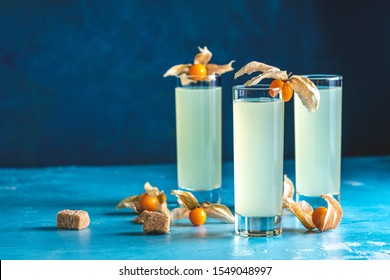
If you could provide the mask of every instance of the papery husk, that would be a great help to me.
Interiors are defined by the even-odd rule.
[[[157,198],[160,204],[164,203],[165,201],[166,203],[166,195],[162,192],[160,192],[157,196]]]
[[[283,182],[284,187],[283,194],[283,198],[293,198],[294,192],[294,187],[293,182],[289,179],[287,175],[284,175],[284,184]],[[282,207],[284,208],[288,208],[287,207],[284,203],[284,201],[283,199],[283,203]]]
[[[294,90],[297,94],[301,100],[302,104],[306,107],[309,112],[312,112],[318,109],[320,100],[320,96],[319,92],[317,88],[310,79],[298,75],[294,75],[289,78],[286,71],[282,71],[278,68],[273,66],[262,63],[256,61],[252,61],[247,64],[238,71],[236,73],[234,77],[235,79],[240,76],[244,74],[251,74],[254,72],[258,71],[262,72],[262,74],[255,76],[245,83],[245,86],[252,86],[258,84],[262,80],[266,78],[279,79],[279,80],[288,81],[292,84]]]
[[[207,70],[207,74],[205,78],[200,81],[212,81],[215,80],[215,75],[221,75],[225,73],[234,70],[231,65],[236,61],[232,60],[228,64],[222,65],[212,64],[208,64],[211,59],[212,54],[205,45],[205,48],[198,47],[199,53],[195,55],[194,60],[194,64],[201,64],[205,65]],[[181,64],[173,66],[167,70],[163,77],[171,76],[175,76],[180,78],[181,85],[185,86],[199,81],[199,79],[193,80],[189,74],[189,69],[193,64]]]
[[[192,193],[184,191],[178,190],[172,190],[171,193],[176,196],[177,196],[177,200],[180,205],[189,210],[193,210],[195,208],[199,207],[200,205],[198,201],[194,196]]]
[[[287,198],[283,197],[283,205],[291,211],[301,222],[305,227],[309,230],[315,229],[316,227],[312,221],[312,218],[311,218],[313,210],[311,207],[309,207],[308,203],[304,204],[300,203],[300,204],[295,202],[292,198]]]
[[[117,210],[124,208],[128,208],[132,209],[137,213],[141,213],[142,211],[140,204],[140,201],[141,199],[144,194],[139,194],[141,195],[136,195],[128,197],[122,200],[116,207]]]
[[[322,232],[327,230],[336,228],[340,223],[343,215],[343,211],[339,202],[335,199],[331,193],[327,193],[329,194],[322,194],[321,197],[325,199],[328,204],[326,215],[324,219],[324,224],[317,228],[321,232]]]
[[[231,60],[228,64],[222,65],[212,64],[208,64],[206,65],[207,71],[207,75],[209,75],[216,74],[221,75],[227,72],[234,70],[234,69],[232,66],[232,65],[235,61],[236,60]]]
[[[189,216],[190,210],[189,210],[186,208],[175,208],[171,211],[170,216],[171,220],[177,220],[190,217]]]
[[[157,211],[165,213],[169,213],[169,210],[167,206],[166,200],[166,196],[163,191],[159,191],[158,187],[154,187],[148,182],[144,183],[144,188],[145,192],[141,194],[128,197],[122,200],[116,207],[117,210],[124,208],[128,208],[133,209],[136,213],[140,214],[143,210],[140,205],[140,202],[142,198],[145,194],[147,194],[152,197],[157,197],[157,198],[159,202],[157,205]]]
[[[227,223],[234,223],[235,219],[230,210],[228,207],[222,204],[214,204],[209,202],[205,202],[201,204],[201,208],[205,210],[208,217],[220,220]]]
[[[296,203],[293,199],[294,190],[295,190],[293,182],[289,179],[287,175],[284,175],[284,189],[283,193],[282,204],[283,208],[286,208],[292,212],[301,222],[308,230],[312,230],[316,227],[312,221],[312,214],[313,210],[311,206],[307,202],[303,201]]]
[[[162,212],[160,213],[165,213],[169,214],[170,211],[169,210],[167,206],[166,200],[166,196],[163,191],[158,191],[160,190],[156,187],[154,187],[148,182],[147,181],[144,185],[145,192],[150,196],[153,197],[157,197],[159,203],[157,205],[157,211]]]
[[[159,202],[157,205],[157,210],[162,213],[166,213],[169,214],[170,212],[170,211],[167,204],[166,199],[166,195],[164,193],[160,193],[157,197]]]
[[[192,193],[184,191],[178,190],[171,190],[173,195],[177,196],[179,204],[185,208],[176,208],[171,211],[171,219],[176,220],[189,217],[190,211],[196,208],[200,207],[204,209],[208,217],[213,218],[229,223],[234,223],[234,217],[228,207],[222,204],[215,204],[208,202],[204,202],[200,205],[197,199],[193,195]]]
[[[304,201],[300,201],[299,200],[298,205],[302,212],[305,218],[305,220],[309,222],[311,224],[309,225],[314,225],[314,227],[316,227],[314,223],[313,222],[312,217],[313,209],[311,205],[308,202]]]
[[[252,78],[243,85],[248,86],[252,86],[257,84],[262,80],[266,78],[270,78],[282,80],[286,80],[288,77],[287,73],[286,71],[274,70],[272,69]]]
[[[253,61],[248,63],[235,73],[234,77],[235,79],[245,74],[251,74],[254,72],[264,72],[272,70],[273,71],[280,71],[280,69],[276,67],[259,62],[255,61]]]
[[[286,208],[292,212],[301,222],[308,230],[312,230],[318,227],[316,226],[313,222],[312,217],[313,213],[313,209],[311,205],[305,201],[299,201],[297,204],[293,199],[294,189],[294,185],[292,181],[284,174],[284,189],[282,201],[283,208]],[[322,194],[321,197],[327,201],[328,206],[324,221],[322,225],[317,228],[321,232],[328,230],[336,228],[340,224],[343,214],[343,212],[340,203],[335,199],[331,193],[327,194]]]
[[[206,46],[202,49],[203,48],[199,47],[198,46],[199,52],[195,57],[194,60],[194,64],[198,64],[199,63],[205,65],[207,65],[210,60],[211,60],[212,54],[208,49]]]
[[[186,73],[184,73],[180,75],[180,77],[181,85],[185,86],[191,84],[189,83],[193,83],[198,82],[189,78],[188,77]]]
[[[298,95],[302,103],[306,108],[308,112],[312,112],[318,109],[320,100],[320,95],[318,89],[310,79],[298,75],[294,75],[289,78],[289,82],[293,85],[294,92]]]
[[[149,182],[146,182],[144,185],[145,192],[150,196],[152,197],[156,197],[161,193],[157,187],[153,187]]]
[[[180,65],[175,65],[173,66],[169,69],[166,72],[163,76],[163,77],[172,76],[179,76],[184,73],[188,74],[189,72],[189,68],[190,68],[192,64],[178,64]]]

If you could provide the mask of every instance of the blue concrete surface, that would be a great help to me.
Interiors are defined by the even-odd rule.
[[[191,61],[198,45],[207,45],[214,53],[212,62],[222,64],[234,59],[236,69],[253,60],[259,60],[299,74],[310,73],[336,73],[344,76],[343,110],[343,155],[390,155],[390,136],[388,125],[390,97],[383,82],[389,69],[390,23],[388,19],[389,1],[379,1],[371,4],[363,1],[348,2],[335,0],[313,1],[262,0],[224,1],[209,0],[183,1],[34,1],[0,1],[0,167],[68,165],[107,165],[176,162],[174,91],[175,82],[173,78],[162,78],[162,74],[172,65]],[[237,83],[242,83],[245,78],[235,81],[231,72],[223,76],[223,155],[225,160],[232,160],[233,152],[231,87]],[[286,104],[285,145],[285,157],[292,157],[294,152],[293,129],[293,102]]]
[[[49,168],[13,169],[0,169],[0,259],[147,259],[337,259],[390,259],[390,213],[388,209],[390,202],[390,157],[381,157],[344,158],[342,163],[341,200],[344,212],[344,218],[337,229],[321,233],[316,232],[308,233],[293,215],[284,212],[282,236],[268,238],[245,238],[234,236],[234,224],[224,224],[210,218],[204,226],[194,227],[187,221],[173,222],[170,234],[149,236],[144,234],[141,226],[131,222],[135,215],[128,209],[116,211],[115,206],[124,197],[141,192],[145,181],[148,181],[169,193],[176,185],[176,166],[172,164],[160,165],[140,165],[116,167],[78,167],[74,166]],[[55,227],[57,211],[64,209],[83,209],[89,212],[91,220],[90,228],[80,231],[59,230]],[[225,162],[223,168],[223,202],[233,209],[233,166],[231,162]],[[289,159],[285,164],[285,171],[294,181],[294,163]],[[168,199],[171,209],[175,204],[175,198],[169,194]]]

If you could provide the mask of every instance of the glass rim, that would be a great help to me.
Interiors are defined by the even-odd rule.
[[[333,81],[342,80],[343,78],[343,76],[336,74],[304,74],[301,76],[308,78],[312,80],[329,80]]]
[[[270,84],[255,84],[257,85],[249,86],[241,85],[237,85],[233,86],[233,89],[236,90],[262,90],[266,91],[280,89],[282,88],[270,88]]]
[[[206,76],[198,75],[186,75],[186,77],[190,79],[193,78],[201,78],[203,79],[195,80],[197,82],[206,81],[206,82],[210,80],[205,80],[205,78],[219,78],[223,75],[219,74],[211,74],[209,75],[204,75]],[[180,79],[181,77],[180,75],[176,75],[175,77]]]

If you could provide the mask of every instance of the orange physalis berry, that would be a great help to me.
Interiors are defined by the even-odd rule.
[[[192,210],[191,211],[189,215],[189,218],[192,224],[196,226],[200,226],[200,225],[204,224],[207,218],[207,216],[206,211],[202,208],[199,207]]]
[[[284,85],[282,91],[281,97],[285,102],[289,101],[292,97],[293,93],[293,87],[291,83],[287,81]]]
[[[321,231],[323,231],[324,220],[327,212],[327,208],[320,206],[313,211],[312,216],[312,220],[315,226]]]
[[[189,74],[191,75],[193,80],[200,80],[204,79],[207,74],[207,70],[205,66],[202,64],[199,63],[192,65],[189,70]]]
[[[270,90],[269,92],[272,97],[274,97],[282,90],[285,83],[281,80],[276,79],[272,81],[270,85]]]
[[[281,99],[286,102],[290,100],[292,98],[293,92],[293,88],[292,84],[288,81],[285,82],[281,80],[275,79],[277,80],[273,80],[270,85],[270,90],[269,92],[272,97],[274,97],[278,94],[281,93]]]
[[[158,202],[159,202],[157,197],[153,197],[145,193],[142,197],[140,203],[140,207],[141,205],[142,210],[155,211],[156,211],[158,207],[157,208]]]

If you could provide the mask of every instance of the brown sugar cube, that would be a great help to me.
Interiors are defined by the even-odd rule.
[[[143,211],[146,212],[143,216],[143,231],[146,233],[156,233],[161,234],[168,233],[170,229],[170,217],[168,214],[150,211]]]
[[[149,214],[147,213],[151,212],[146,210],[142,212],[141,211],[141,215],[140,213],[137,217],[134,218],[134,222],[139,224],[143,224],[145,220],[145,219]]]
[[[89,216],[87,212],[82,210],[70,210],[66,209],[61,211],[57,213],[57,226],[58,228],[67,229],[73,229],[80,230],[88,227],[90,223],[90,221]]]

